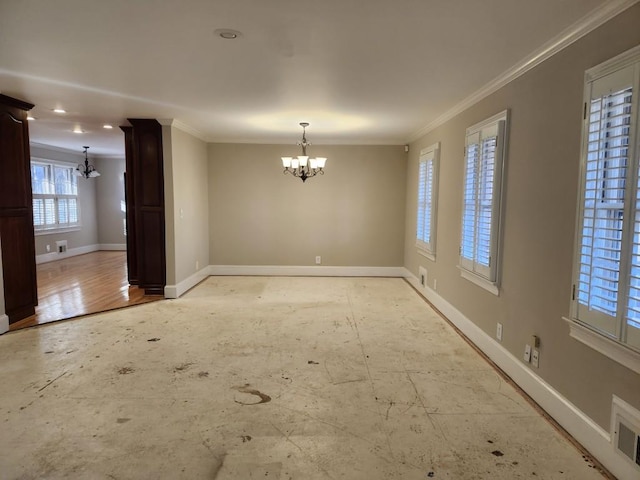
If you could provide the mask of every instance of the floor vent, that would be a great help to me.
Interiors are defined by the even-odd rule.
[[[636,468],[640,471],[640,412],[618,397],[613,395],[612,418],[612,427],[613,431],[612,440],[614,448],[618,453],[634,464]]]

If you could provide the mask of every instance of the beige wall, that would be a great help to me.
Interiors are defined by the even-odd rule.
[[[47,254],[46,245],[51,245],[51,252],[55,252],[56,247],[55,241],[67,240],[67,248],[70,249],[98,244],[98,234],[96,200],[96,182],[100,177],[92,179],[78,178],[78,192],[81,226],[78,231],[54,234],[36,235],[35,240],[36,255]],[[68,163],[74,167],[85,161],[83,153],[67,152],[56,149],[49,149],[43,146],[31,145],[31,157],[51,160]],[[94,162],[90,158],[90,163]]]
[[[322,256],[322,266],[402,266],[403,258],[406,155],[402,146],[334,146],[314,145],[309,149],[310,156],[328,156],[325,175],[309,179],[305,183],[289,175],[283,175],[280,157],[284,155],[298,155],[301,151],[294,145],[209,144],[210,247],[211,263],[218,265],[314,265],[316,256]]]
[[[608,431],[612,394],[616,394],[634,406],[640,409],[640,376],[569,337],[568,327],[560,317],[569,315],[575,217],[576,213],[582,115],[583,78],[585,70],[640,43],[640,5],[636,5],[518,79],[423,137],[411,145],[408,173],[405,255],[405,266],[416,276],[420,265],[427,267],[430,288],[437,279],[437,293],[494,338],[497,321],[504,325],[503,345],[517,358],[521,358],[528,339],[534,333],[541,338],[539,375],[546,381]],[[465,128],[504,109],[510,109],[509,146],[506,163],[505,215],[501,290],[499,298],[461,278],[457,265],[460,230],[464,138]],[[414,247],[418,157],[420,149],[441,141],[436,263],[417,254]]]
[[[175,285],[186,279],[197,271],[209,265],[209,220],[207,143],[172,126],[163,126],[163,144],[165,184],[165,208],[167,231],[167,285]]]
[[[122,207],[125,199],[124,188],[125,158],[97,158],[93,160],[93,164],[101,175],[94,180],[96,185],[96,200],[98,239],[98,244],[117,245],[126,246],[126,238],[124,234],[124,226],[125,212]]]

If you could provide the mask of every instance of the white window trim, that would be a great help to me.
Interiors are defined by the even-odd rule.
[[[503,200],[505,188],[505,167],[508,145],[509,117],[509,110],[507,109],[490,117],[467,128],[465,134],[465,143],[468,136],[494,124],[498,125],[502,120],[504,123],[504,128],[502,132],[501,156],[496,159],[496,165],[499,169],[499,180],[497,184],[499,190],[495,196],[495,200],[498,205],[494,209],[495,214],[493,218],[495,231],[495,243],[494,248],[495,256],[493,268],[494,274],[494,280],[490,280],[470,270],[463,265],[461,253],[459,256],[459,262],[458,267],[461,273],[462,278],[468,280],[495,295],[499,296],[500,289],[503,228],[503,223],[504,209]],[[460,246],[462,243],[462,230],[460,230]],[[463,169],[466,176],[466,164]],[[461,212],[461,221],[465,212]]]
[[[576,320],[571,318],[563,317],[561,318],[568,323],[569,329],[569,335],[575,339],[635,372],[640,374],[640,353],[596,331],[591,328],[580,323]]]
[[[458,265],[461,275],[461,277],[469,281],[491,293],[496,296],[499,296],[500,292],[499,286],[494,282],[492,282],[470,271],[459,265]]]
[[[573,297],[577,294],[572,290],[572,295],[570,299],[570,317],[561,317],[569,326],[569,336],[577,340],[636,373],[640,373],[640,353],[631,347],[582,322],[577,319],[577,301]],[[584,83],[583,102],[588,102],[587,96],[590,83],[598,79],[616,72],[640,60],[640,46],[637,46],[601,64],[590,69],[585,72]],[[583,188],[582,184],[584,175],[585,142],[584,131],[585,127],[583,122],[582,128],[583,132],[581,141],[580,164],[580,183],[578,191],[577,204],[578,211],[576,217],[573,263],[572,284],[576,284],[579,268],[578,253],[580,245],[582,218]],[[640,110],[636,119],[636,124],[640,123]],[[640,127],[636,126],[636,134],[640,133]],[[634,96],[640,95],[640,91],[635,91]],[[636,85],[640,85],[640,82],[636,81]],[[636,144],[640,141],[635,139]],[[582,121],[587,122],[586,118]]]
[[[422,162],[422,158],[430,154],[434,155],[432,161],[433,166],[431,210],[431,215],[430,234],[431,238],[430,247],[418,238],[416,230],[416,247],[418,253],[432,261],[436,261],[437,218],[439,163],[440,142],[437,142],[421,150],[418,165],[419,169]],[[420,189],[420,184],[417,189]]]
[[[435,262],[436,259],[435,254],[433,254],[425,250],[421,249],[421,247],[420,246],[416,244],[417,252],[420,255],[427,258],[428,259]]]
[[[72,225],[57,227],[59,226],[38,228],[34,225],[34,236],[48,235],[80,231],[82,228],[82,220],[81,216],[82,214],[80,205],[79,182],[78,185],[78,194],[74,197],[77,199],[78,213],[78,222]],[[30,163],[34,163],[44,165],[50,165],[66,168],[77,169],[77,164],[73,163],[48,159],[40,157],[36,157],[32,156],[30,159]],[[38,198],[37,195],[44,195],[42,194],[32,194],[33,198]]]

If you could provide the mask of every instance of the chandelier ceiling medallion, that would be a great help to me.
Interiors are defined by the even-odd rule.
[[[87,178],[92,178],[100,176],[100,174],[93,165],[89,165],[88,158],[88,150],[89,146],[83,146],[84,149],[85,159],[84,165],[80,164],[79,163],[75,171],[75,175],[80,177]]]
[[[324,169],[327,158],[323,157],[309,158],[306,151],[307,146],[312,144],[306,140],[306,128],[310,124],[306,122],[301,122],[300,125],[303,129],[303,134],[301,142],[296,143],[302,147],[302,154],[294,158],[292,157],[282,157],[282,162],[284,169],[283,173],[285,174],[289,173],[305,182],[307,178],[313,177],[319,174],[324,174]]]

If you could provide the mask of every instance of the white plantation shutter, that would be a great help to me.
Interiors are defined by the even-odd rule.
[[[577,234],[572,316],[577,320],[613,339],[640,350],[640,176],[638,170],[638,80],[640,76],[640,48],[635,59],[616,71],[605,70],[598,73],[598,67],[586,73],[588,80],[585,90],[585,109],[579,218]]]
[[[43,199],[38,199],[34,198],[32,204],[33,202],[33,208],[34,226],[36,229],[45,225],[44,210],[44,203]]]
[[[501,207],[500,194],[501,190],[504,144],[507,113],[504,112],[467,130],[465,154],[465,171],[463,193],[463,204],[460,255],[460,267],[493,283],[497,282],[497,264],[500,211]]]
[[[467,136],[465,177],[463,192],[463,211],[462,228],[461,251],[461,258],[460,262],[462,267],[470,271],[474,271],[474,261],[476,257],[477,206],[477,180],[479,169],[480,145],[480,136],[477,132],[476,134]]]
[[[626,316],[625,320],[626,324],[625,339],[627,344],[639,350],[640,350],[640,175],[636,175],[636,189],[635,208],[632,245],[631,263],[629,277],[628,298]]]
[[[44,206],[44,222],[45,226],[52,226],[56,224],[55,211],[55,200],[52,198],[45,198],[41,200],[43,200]]]
[[[69,198],[68,200],[69,218],[69,223],[73,224],[77,224],[79,220],[77,199],[75,198]]]
[[[586,157],[584,169],[582,225],[579,266],[580,275],[577,283],[578,317],[595,327],[612,335],[616,335],[617,324],[618,298],[621,262],[625,191],[625,181],[627,176],[630,111],[632,88],[628,87],[592,99],[588,107]]]
[[[439,144],[436,144],[421,151],[421,155],[419,160],[418,191],[417,219],[416,230],[416,244],[418,248],[432,255],[435,255],[435,219],[436,215],[435,206],[436,202],[437,176],[437,163]]]
[[[61,224],[68,224],[69,222],[68,199],[64,198],[60,198],[57,200],[58,212],[58,222]]]

